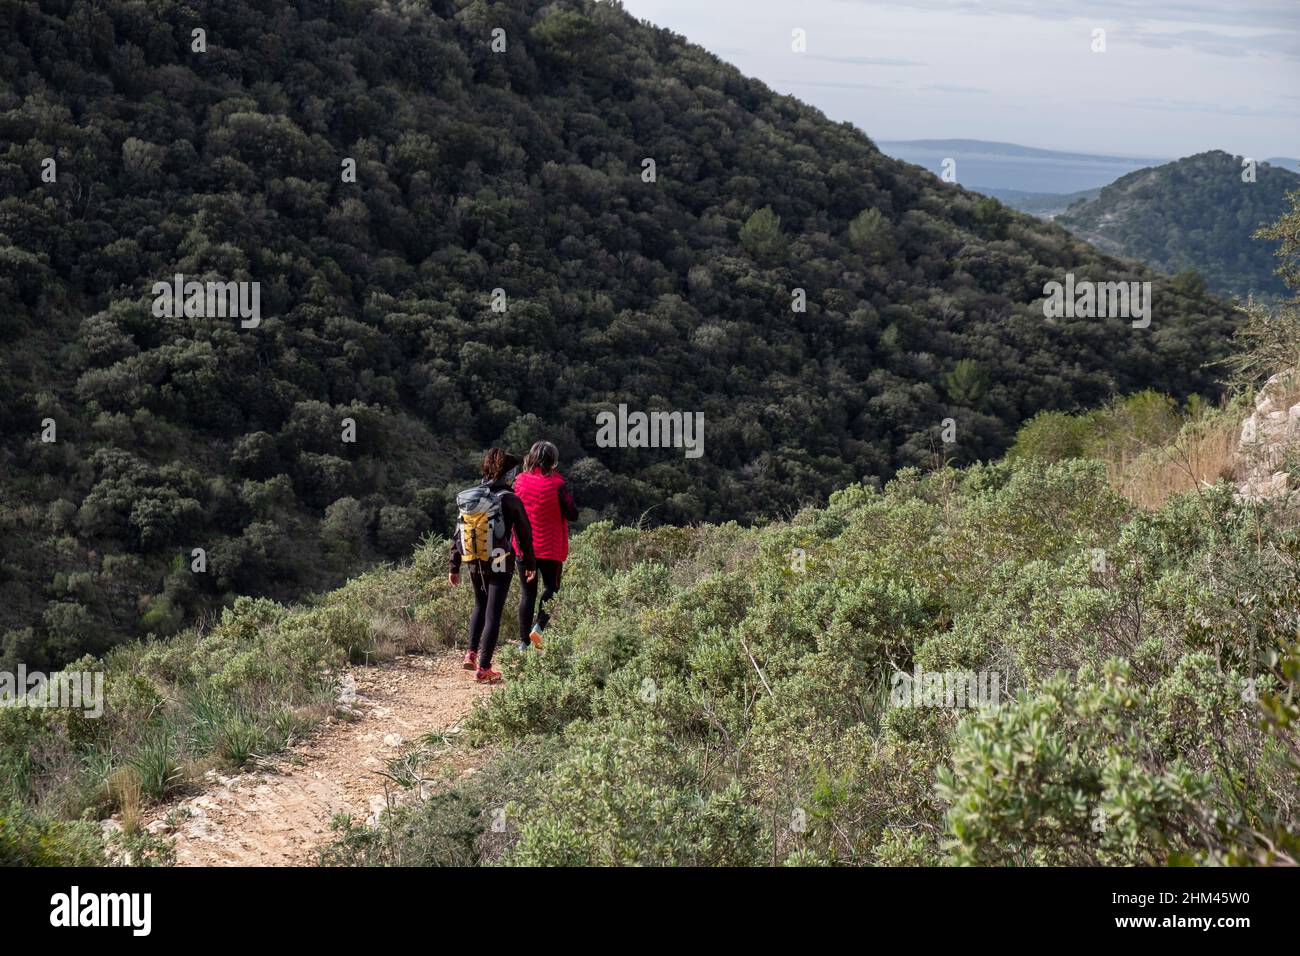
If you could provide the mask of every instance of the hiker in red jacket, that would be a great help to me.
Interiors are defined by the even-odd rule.
[[[526,651],[531,643],[540,649],[543,631],[550,619],[546,606],[560,588],[563,565],[569,554],[568,522],[577,520],[579,512],[562,476],[558,473],[559,453],[555,445],[547,441],[538,441],[532,446],[514,483],[514,492],[523,503],[533,535],[532,543],[538,574],[530,581],[521,574],[521,591],[519,605],[520,647]],[[538,601],[538,576],[544,586]]]

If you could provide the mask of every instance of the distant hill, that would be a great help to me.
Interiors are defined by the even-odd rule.
[[[878,147],[888,155],[923,167],[938,175],[942,172],[944,159],[956,160],[956,182],[964,187],[995,196],[1002,191],[1060,195],[1102,187],[1129,172],[1165,161],[1165,158],[1112,156],[1042,149],[998,142],[967,139],[926,139],[897,141],[879,140]]]
[[[1300,176],[1279,166],[1259,163],[1255,183],[1242,182],[1242,158],[1222,151],[1211,151],[1129,174],[1103,189],[1096,199],[1072,207],[1055,221],[1112,254],[1137,260],[1170,274],[1194,267],[1213,290],[1230,295],[1282,295],[1286,289],[1275,273],[1274,245],[1251,238],[1256,229],[1278,219],[1288,207],[1285,194],[1300,187]]]

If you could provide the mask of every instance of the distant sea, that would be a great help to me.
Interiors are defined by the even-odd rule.
[[[877,141],[876,145],[887,155],[925,168],[940,176],[945,158],[955,159],[957,183],[970,189],[1059,194],[1080,192],[1105,186],[1121,176],[1138,169],[1167,162],[1170,158],[1152,157],[1125,157],[1044,150],[1010,144],[973,140],[913,140],[909,141]]]

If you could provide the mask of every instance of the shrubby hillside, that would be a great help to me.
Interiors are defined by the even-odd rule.
[[[757,532],[734,526],[638,531],[601,525],[586,530],[546,656],[511,661],[508,684],[470,722],[479,739],[503,746],[494,768],[422,804],[400,809],[373,830],[348,829],[330,858],[337,862],[427,864],[460,860],[522,864],[699,864],[828,863],[1138,864],[1295,861],[1300,846],[1296,709],[1300,551],[1294,520],[1234,504],[1229,484],[1175,497],[1157,513],[1137,511],[1109,487],[1101,463],[1083,461],[902,474],[881,494],[860,486],[834,494],[829,506]],[[891,706],[893,672],[995,672],[1004,683],[1003,706],[984,713],[941,707]],[[508,835],[490,832],[488,810],[504,806]],[[463,826],[467,805],[480,813],[477,828]],[[796,548],[807,552],[802,572],[791,558]]]
[[[1211,151],[1124,175],[1092,198],[1072,206],[1055,220],[1108,253],[1140,261],[1169,274],[1193,268],[1215,292],[1245,298],[1250,295],[1278,297],[1286,288],[1274,272],[1273,244],[1251,240],[1256,230],[1277,220],[1288,208],[1287,194],[1300,189],[1300,176],[1287,169],[1262,162],[1256,166],[1254,182],[1243,182],[1242,158],[1222,151]]]
[[[1234,315],[1190,279],[1166,280],[1106,257],[1067,234],[881,155],[864,134],[743,76],[708,53],[607,3],[467,0],[257,3],[198,0],[12,0],[0,8],[0,332],[0,664],[57,664],[137,635],[165,635],[245,593],[284,600],[329,587],[448,528],[449,490],[467,484],[482,446],[555,439],[588,517],[682,524],[787,515],[841,487],[932,459],[944,417],[957,422],[956,462],[996,457],[1021,421],[1043,409],[1077,410],[1149,386],[1180,398],[1214,389],[1202,363],[1219,354]],[[1038,303],[1044,283],[1070,272],[1100,280],[1154,279],[1155,324],[1137,331],[1122,320],[1045,321]],[[705,456],[595,447],[595,414],[618,404],[705,413]],[[260,283],[262,322],[155,316],[151,288],[175,276]],[[207,571],[191,573],[193,548],[207,550]],[[340,441],[344,418],[356,422],[356,442]],[[806,293],[806,312],[790,310],[796,289]]]
[[[1236,503],[1228,483],[1173,496],[1156,512],[1137,508],[1112,490],[1100,461],[1025,461],[900,475],[881,492],[856,484],[786,521],[758,529],[733,524],[641,530],[599,522],[579,534],[542,655],[501,651],[506,683],[472,714],[459,744],[489,747],[488,765],[384,816],[375,829],[344,822],[323,861],[332,864],[609,864],[922,863],[1056,864],[1279,863],[1299,857],[1300,542],[1294,510]],[[289,607],[244,597],[208,629],[109,652],[106,716],[93,722],[55,711],[0,710],[0,863],[105,859],[97,824],[59,821],[123,810],[124,821],[212,766],[239,766],[278,747],[329,707],[340,663],[461,641],[469,594],[441,579],[442,542],[430,543],[407,566],[370,573],[310,605]],[[893,673],[994,672],[1004,692],[994,710],[895,705]],[[165,862],[167,849],[138,829],[123,839],[136,862]]]

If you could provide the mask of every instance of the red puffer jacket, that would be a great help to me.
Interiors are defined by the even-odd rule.
[[[562,561],[567,560],[569,548],[568,521],[577,519],[578,511],[561,475],[557,471],[546,476],[538,467],[517,476],[514,483],[514,491],[523,503],[532,529],[535,558]]]

